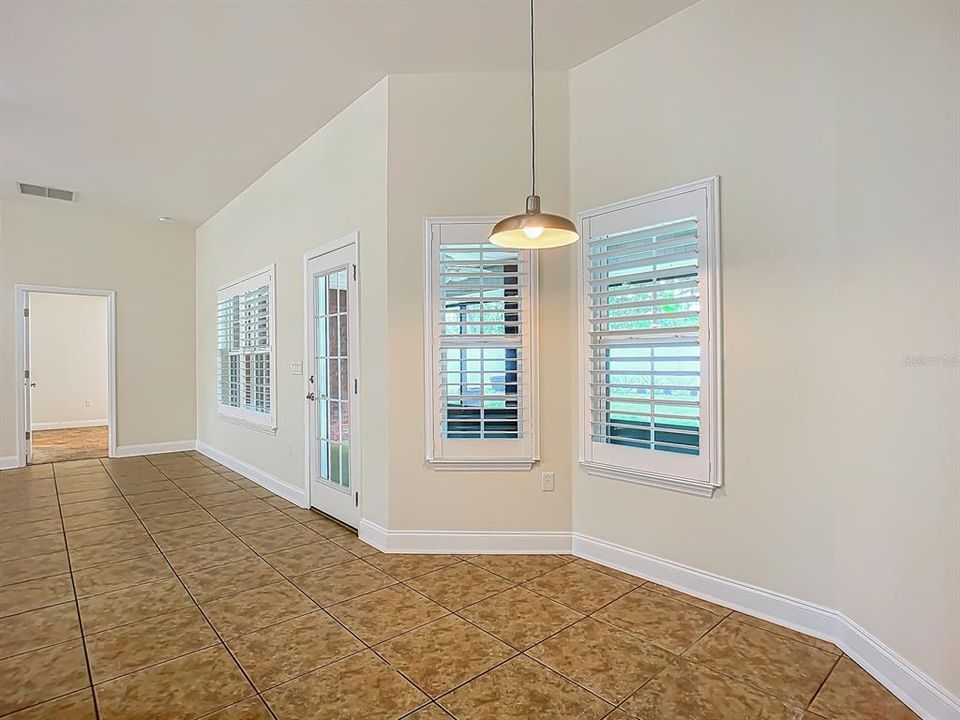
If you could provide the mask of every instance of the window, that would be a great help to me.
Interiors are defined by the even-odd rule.
[[[217,290],[218,364],[218,411],[223,415],[269,429],[276,429],[273,376],[274,298],[274,266],[269,267]]]
[[[581,214],[581,372],[583,435],[580,459],[587,472],[709,496],[721,483],[720,452],[720,394],[719,251],[716,196],[717,178],[713,178]]]
[[[427,276],[425,302],[427,461],[439,469],[529,469],[538,458],[536,407],[536,257],[529,251],[500,248],[488,243],[488,236],[496,220],[487,218],[428,219],[426,233]]]

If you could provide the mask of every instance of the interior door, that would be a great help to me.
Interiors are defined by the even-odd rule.
[[[310,501],[312,506],[353,527],[358,527],[360,517],[359,500],[360,482],[356,419],[358,415],[358,313],[356,271],[356,244],[352,243],[308,260],[307,271],[312,312],[307,315],[310,354],[307,400],[309,408]]]
[[[30,320],[29,312],[30,292],[23,292],[23,298],[24,308],[22,320],[24,324],[23,333],[24,372],[23,385],[24,418],[25,438],[25,460],[27,465],[32,464],[32,414],[31,410],[32,402],[32,390],[36,384],[32,378],[30,370],[31,364],[30,360],[31,355]]]

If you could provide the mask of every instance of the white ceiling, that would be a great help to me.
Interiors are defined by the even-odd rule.
[[[7,0],[0,2],[0,198],[16,197],[18,180],[77,191],[79,201],[146,217],[166,216],[198,226],[383,76],[395,73],[523,70],[527,64],[527,0],[89,0],[84,2]],[[538,68],[569,69],[691,4],[695,0],[538,0]]]

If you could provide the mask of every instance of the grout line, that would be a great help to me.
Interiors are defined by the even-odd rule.
[[[52,468],[55,489],[57,490],[57,505],[64,537],[64,551],[66,556],[67,568],[70,575],[78,627],[80,634],[81,645],[83,649],[90,691],[94,708],[95,719],[100,720],[99,704],[93,681],[92,672],[86,640],[83,630],[83,626],[76,584],[70,558],[70,549],[63,517],[62,507],[60,503],[59,490],[56,474],[56,466],[53,464]]]

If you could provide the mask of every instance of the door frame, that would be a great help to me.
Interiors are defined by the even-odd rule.
[[[362,459],[362,442],[359,382],[359,370],[361,366],[362,346],[359,329],[362,309],[360,298],[360,283],[362,278],[359,261],[359,231],[354,231],[342,237],[309,250],[303,254],[303,292],[304,312],[303,318],[304,366],[301,397],[310,392],[309,381],[309,371],[312,348],[310,346],[310,325],[313,315],[312,301],[313,297],[312,276],[309,270],[310,261],[335,251],[352,246],[353,250],[352,262],[357,269],[356,281],[357,297],[355,312],[351,317],[355,317],[356,341],[358,351],[355,364],[357,371],[358,390],[356,394],[356,402],[351,406],[350,427],[350,441],[352,446],[356,448],[356,467],[350,467],[351,488],[359,494],[358,511],[362,521],[364,504]],[[306,490],[307,508],[313,507],[313,487],[310,457],[312,443],[310,421],[310,405],[304,403],[304,474]]]
[[[108,416],[108,454],[110,458],[116,457],[117,438],[116,413],[116,292],[112,290],[93,289],[24,284],[15,284],[16,299],[15,309],[16,381],[15,387],[20,388],[16,394],[18,467],[26,466],[26,415],[24,384],[24,374],[26,367],[26,330],[23,319],[29,293],[41,293],[107,297],[107,362],[108,396],[107,408]]]

